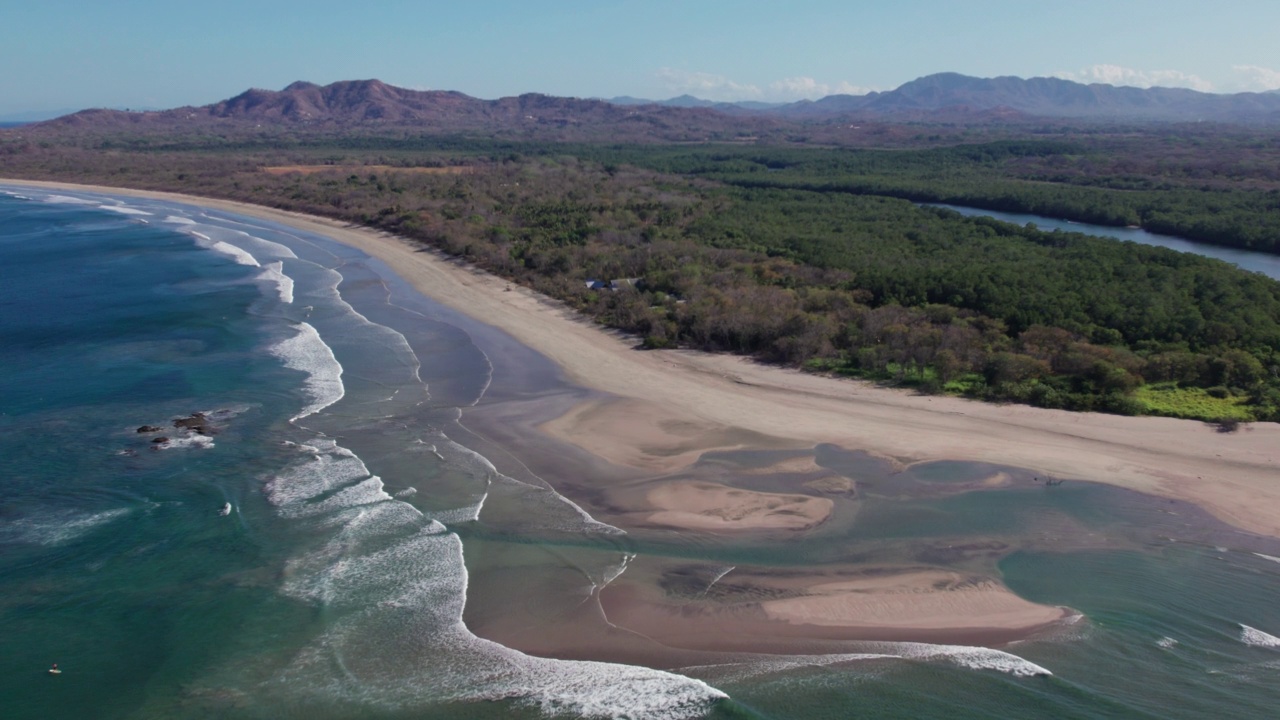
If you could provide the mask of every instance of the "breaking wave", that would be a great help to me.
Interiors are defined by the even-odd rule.
[[[1280,638],[1244,624],[1240,624],[1241,631],[1240,635],[1240,639],[1243,643],[1254,647],[1271,648],[1280,648]]]
[[[343,371],[332,350],[322,339],[314,327],[304,321],[296,326],[298,333],[293,337],[285,340],[270,348],[271,353],[282,360],[286,367],[307,373],[308,377],[304,382],[304,387],[312,399],[301,411],[290,420],[295,421],[313,414],[341,400],[345,392],[341,378]]]
[[[993,670],[1021,677],[1042,676],[1049,676],[1053,673],[1045,668],[1008,652],[984,647],[956,645],[939,645],[924,643],[905,643],[894,643],[876,644],[876,647],[883,647],[886,654],[896,655],[905,659],[934,661],[941,660],[966,668],[980,670]]]
[[[58,204],[95,205],[101,205],[97,201],[57,194],[52,194],[40,198],[40,200],[47,203]]]
[[[153,213],[122,205],[102,204],[97,206],[102,209],[126,215],[141,216],[152,216]]]
[[[357,703],[395,710],[442,702],[502,701],[533,707],[552,716],[600,718],[632,717],[681,719],[703,717],[725,694],[702,681],[667,672],[621,664],[536,658],[473,635],[462,620],[468,581],[460,539],[441,522],[388,495],[357,456],[329,439],[297,446],[303,457],[267,483],[267,496],[283,515],[332,529],[332,534],[287,562],[282,593],[296,599],[321,605],[335,620],[322,636],[303,649],[269,684],[271,692],[300,702]]]
[[[292,278],[283,273],[283,262],[275,261],[262,266],[264,271],[258,277],[263,280],[269,281],[275,284],[280,301],[284,303],[293,303],[294,282]]]
[[[249,265],[255,268],[262,265],[248,251],[235,246],[231,243],[215,240],[205,234],[194,232],[192,234],[201,241],[200,246],[227,256],[239,265]]]

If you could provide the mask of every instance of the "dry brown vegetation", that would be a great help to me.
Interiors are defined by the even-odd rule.
[[[293,173],[305,175],[321,172],[350,173],[378,173],[387,172],[450,175],[470,174],[476,170],[470,165],[435,167],[400,167],[388,165],[346,165],[316,164],[314,165],[290,165],[268,166],[261,168],[262,172],[272,175],[287,175]]]

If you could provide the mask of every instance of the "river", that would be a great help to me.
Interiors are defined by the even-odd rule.
[[[1114,227],[1082,223],[1030,214],[1009,213],[954,205],[928,203],[924,206],[950,209],[967,216],[983,216],[1019,225],[1034,224],[1039,230],[1070,232],[1110,238],[1163,247],[1180,252],[1188,252],[1229,262],[1243,269],[1263,274],[1274,279],[1280,280],[1280,256],[1253,251],[1217,246],[1149,232],[1140,228],[1130,227]]]

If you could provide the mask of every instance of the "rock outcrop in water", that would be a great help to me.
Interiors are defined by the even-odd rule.
[[[198,447],[207,448],[213,445],[212,436],[219,434],[223,428],[223,423],[238,414],[239,410],[227,409],[220,409],[208,412],[196,411],[188,415],[172,419],[169,424],[176,432],[166,435],[158,435],[149,440],[150,447],[154,450],[167,449],[173,447]],[[136,434],[156,434],[164,432],[164,428],[156,425],[144,424],[135,429]],[[136,454],[134,450],[126,449],[119,454],[128,456]]]
[[[201,412],[194,412],[189,416],[181,418],[175,419],[172,424],[176,428],[190,431],[200,435],[214,435],[218,433],[219,429],[211,424],[207,415]]]

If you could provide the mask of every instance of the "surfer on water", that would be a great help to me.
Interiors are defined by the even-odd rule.
[[[61,674],[61,670],[58,667],[57,663],[53,663],[51,668],[48,670],[49,674]]]

